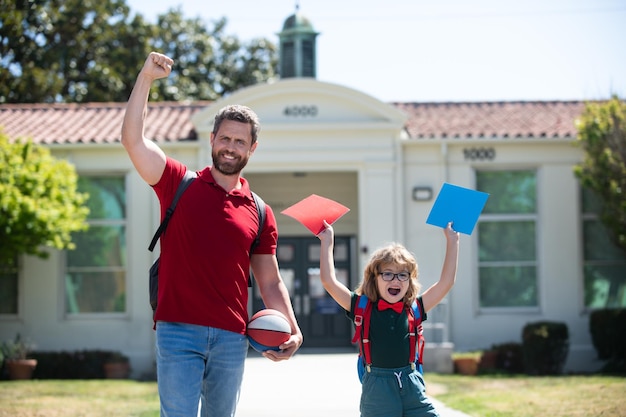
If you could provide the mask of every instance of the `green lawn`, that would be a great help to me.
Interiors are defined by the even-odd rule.
[[[535,377],[523,376],[499,376],[495,375],[471,376],[426,374],[426,384],[430,393],[448,406],[462,411],[474,417],[534,417],[539,416],[562,417],[626,417],[626,377],[586,376]]]
[[[533,377],[523,376],[469,376],[433,374],[427,373],[426,380],[429,394],[451,407],[465,412],[474,417],[534,417],[539,416],[562,417],[626,417],[626,378],[598,376]],[[89,380],[85,381],[65,380],[34,380],[30,381],[0,381],[0,417],[72,417],[79,416],[98,417],[159,416],[159,405],[156,383],[125,380]]]
[[[80,416],[91,417],[150,417],[159,417],[159,403],[156,382],[139,382],[128,380],[33,380],[31,381],[0,381],[0,417],[76,417]]]

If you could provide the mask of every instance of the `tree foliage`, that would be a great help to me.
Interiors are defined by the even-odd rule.
[[[0,45],[2,57],[0,71],[0,102],[53,102],[57,101],[78,102],[101,101],[119,101],[127,99],[130,90],[128,69],[138,65],[149,51],[146,36],[151,35],[150,28],[146,27],[141,17],[129,20],[129,10],[124,0],[18,0],[7,2],[3,0],[2,23],[0,30]]]
[[[77,191],[77,175],[73,166],[66,161],[55,159],[46,148],[34,144],[29,140],[11,142],[6,134],[0,132],[0,164],[3,168],[0,172],[0,264],[11,263],[16,256],[22,254],[30,254],[44,258],[48,255],[43,246],[61,249],[72,249],[71,232],[85,230],[88,210],[84,205],[88,196]]]
[[[243,87],[273,78],[277,71],[277,49],[269,40],[259,39],[244,44],[234,36],[225,34],[226,18],[221,18],[210,30],[199,18],[187,19],[178,8],[159,16],[156,24],[147,23],[140,14],[132,16],[125,0],[0,0],[0,103],[37,102],[121,102],[127,100],[138,72],[150,51],[154,50],[170,55],[175,61],[175,68],[171,78],[155,84],[151,100],[212,100]]]
[[[204,99],[213,100],[242,88],[276,77],[278,63],[276,47],[266,39],[256,39],[244,44],[236,37],[225,33],[227,20],[223,18],[215,22],[212,30],[208,30],[200,19],[185,19],[180,9],[170,9],[167,13],[159,16],[157,24],[157,35],[152,43],[153,49],[174,58],[175,64],[169,77],[158,84],[158,95],[152,99],[175,100]]]
[[[574,168],[575,175],[580,179],[582,185],[595,193],[601,201],[600,219],[608,230],[617,246],[626,251],[626,103],[614,96],[611,100],[603,103],[588,103],[583,113],[577,122],[578,136],[577,143],[584,150],[585,154],[583,162]]]

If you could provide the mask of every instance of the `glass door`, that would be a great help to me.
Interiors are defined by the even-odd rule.
[[[296,317],[304,337],[304,347],[342,347],[351,346],[351,322],[346,316],[344,311],[327,293],[321,283],[319,276],[319,265],[320,243],[316,237],[287,237],[279,238],[277,256],[281,275],[288,289]],[[351,289],[350,278],[352,271],[352,239],[348,237],[335,237],[335,265],[337,278]],[[253,308],[256,312],[264,307],[256,284],[253,291]]]

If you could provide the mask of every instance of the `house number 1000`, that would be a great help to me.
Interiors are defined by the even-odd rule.
[[[495,159],[496,152],[494,148],[484,148],[467,148],[463,150],[465,160],[491,160]]]

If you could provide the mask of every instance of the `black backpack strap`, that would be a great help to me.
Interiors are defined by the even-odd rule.
[[[266,215],[266,210],[265,203],[261,197],[256,194],[257,193],[251,192],[256,206],[259,224],[259,226],[256,237],[251,246],[250,255],[258,245],[260,241],[261,234],[264,227]]]
[[[180,182],[173,200],[170,206],[166,211],[165,216],[159,227],[155,233],[150,244],[148,249],[152,252],[160,236],[166,229],[170,219],[181,196],[186,189],[197,176],[197,174],[193,171],[188,170]]]
[[[260,241],[261,234],[264,227],[266,216],[266,207],[265,203],[261,197],[256,194],[257,193],[251,192],[256,206],[259,223],[259,227],[255,239],[252,244],[250,250],[250,257],[254,249],[259,245]],[[251,273],[250,271],[248,282],[248,287],[252,287]]]

